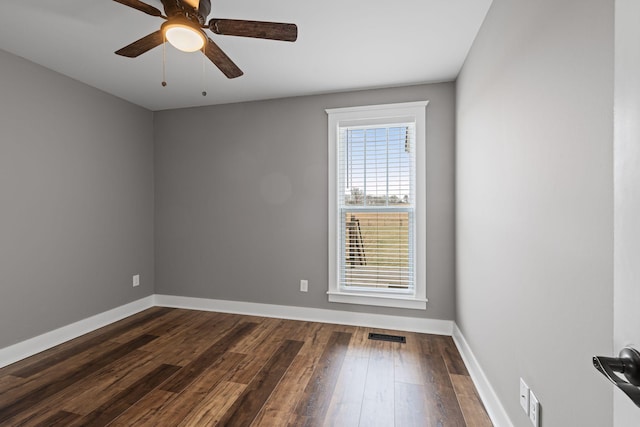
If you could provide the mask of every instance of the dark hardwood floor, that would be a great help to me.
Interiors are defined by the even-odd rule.
[[[155,307],[4,368],[0,370],[0,426],[7,426],[297,426],[381,426],[385,427],[438,426],[492,426],[451,337],[297,321]],[[406,343],[368,340],[368,332],[406,335]]]

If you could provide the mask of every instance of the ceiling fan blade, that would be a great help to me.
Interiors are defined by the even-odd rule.
[[[207,38],[207,42],[205,50],[205,54],[211,61],[215,65],[230,79],[238,77],[244,74],[238,67],[210,38]]]
[[[297,38],[297,28],[296,24],[241,20],[223,19],[211,19],[209,22],[209,29],[217,34],[277,40],[295,42]]]
[[[116,54],[127,57],[134,58],[164,43],[164,38],[161,30],[159,30],[146,36],[115,52]]]
[[[152,16],[162,17],[162,12],[158,9],[152,6],[142,2],[138,0],[113,0],[122,4],[133,8],[139,10]]]

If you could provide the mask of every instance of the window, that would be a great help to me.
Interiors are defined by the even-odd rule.
[[[425,148],[426,102],[417,102],[326,110],[329,118],[329,301],[347,303],[419,309],[426,309],[425,251],[426,243],[426,191]]]

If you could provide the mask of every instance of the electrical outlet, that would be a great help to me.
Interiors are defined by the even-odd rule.
[[[534,393],[530,391],[529,398],[530,401],[529,406],[529,417],[531,422],[534,427],[540,427],[540,404]]]
[[[140,275],[134,275],[133,278],[133,287],[136,287],[140,285]]]
[[[300,280],[300,291],[303,292],[308,292],[308,280]]]
[[[528,416],[529,413],[529,402],[530,390],[528,386],[521,377],[520,379],[520,391],[519,396],[520,404],[524,411]]]

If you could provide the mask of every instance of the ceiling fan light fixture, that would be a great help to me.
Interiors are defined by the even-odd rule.
[[[148,4],[143,0],[114,0],[117,2],[155,17],[159,17],[165,20],[160,29],[114,52],[118,55],[131,58],[135,58],[159,46],[163,46],[163,64],[165,60],[164,49],[167,41],[178,50],[186,52],[194,52],[201,49],[203,55],[207,58],[229,79],[236,78],[243,75],[242,71],[204,31],[206,28],[215,34],[294,42],[297,38],[298,31],[296,24],[274,22],[211,18],[205,25],[211,9],[211,0],[162,0],[164,13],[155,7]]]
[[[206,42],[206,37],[202,30],[186,19],[174,19],[163,24],[162,29],[167,41],[176,48],[184,52],[194,52],[202,49]]]

